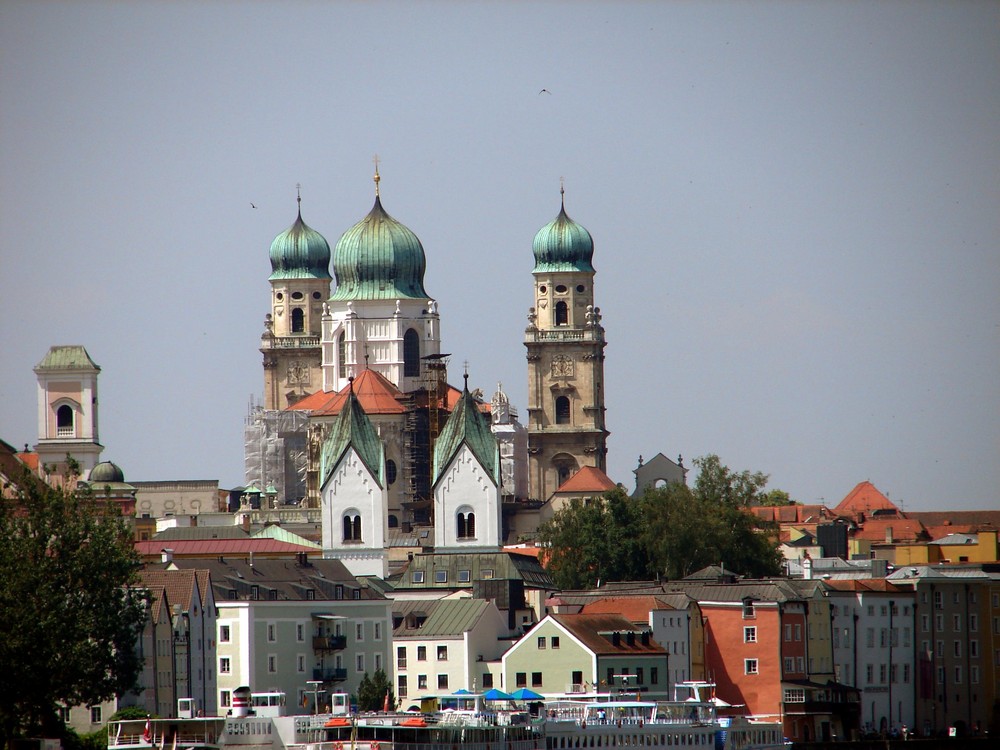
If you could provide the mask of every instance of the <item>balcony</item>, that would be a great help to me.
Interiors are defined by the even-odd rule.
[[[347,679],[347,668],[330,668],[326,669],[313,669],[313,681],[321,681],[325,683],[341,682]]]
[[[285,349],[318,348],[320,345],[320,336],[302,335],[294,334],[296,335],[285,337],[262,337],[261,344],[261,349]]]
[[[313,639],[313,649],[316,651],[330,651],[343,650],[346,646],[346,636],[342,635],[335,635],[331,636],[315,636]]]

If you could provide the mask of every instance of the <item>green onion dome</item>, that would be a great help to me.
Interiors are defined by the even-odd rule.
[[[105,483],[125,483],[124,474],[121,468],[112,462],[108,461],[97,463],[89,474],[87,481],[92,484]]]
[[[333,260],[336,289],[331,296],[330,300],[389,300],[403,298],[415,299],[428,297],[423,285],[426,261],[421,242],[412,231],[389,215],[382,207],[380,197],[376,195],[374,206],[364,218],[344,233],[336,244]]]
[[[291,227],[277,236],[272,242],[270,250],[270,258],[272,269],[270,280],[306,278],[331,279],[329,268],[331,253],[327,240],[318,232],[306,225],[301,216],[301,208],[296,220]]]
[[[565,210],[565,206],[563,201],[558,217],[537,232],[533,241],[533,251],[535,258],[535,267],[533,272],[596,272],[591,263],[594,249],[592,237],[586,228],[570,219]]]

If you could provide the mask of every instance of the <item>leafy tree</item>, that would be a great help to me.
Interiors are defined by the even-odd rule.
[[[779,574],[781,556],[777,549],[776,529],[764,523],[749,511],[760,504],[768,477],[762,473],[734,472],[722,465],[717,456],[710,455],[694,461],[700,472],[692,488],[680,482],[647,490],[642,500],[632,500],[620,489],[609,491],[602,499],[586,504],[574,499],[539,528],[539,540],[547,546],[545,564],[556,585],[564,589],[593,587],[598,581],[650,579],[658,575],[678,579],[708,565],[722,563],[730,570],[754,577]]]
[[[0,747],[8,747],[17,735],[60,736],[63,726],[56,714],[56,704],[75,705],[100,703],[134,687],[141,667],[136,644],[145,619],[145,594],[129,585],[136,583],[140,560],[134,548],[131,527],[111,503],[94,499],[89,493],[52,488],[25,472],[11,496],[0,498],[0,631]]]
[[[388,692],[390,710],[395,709],[396,703],[391,681],[382,669],[377,669],[372,677],[366,672],[360,682],[357,695],[359,711],[379,711],[383,709]]]
[[[778,489],[773,489],[766,493],[761,501],[761,505],[768,507],[797,505],[798,503],[791,499],[788,492]]]
[[[759,472],[734,472],[720,462],[718,456],[709,455],[695,460],[698,476],[692,488],[677,484],[647,492],[645,499],[643,540],[657,570],[672,578],[682,577],[710,564],[724,564],[727,569],[752,577],[780,574],[781,555],[777,547],[776,528],[755,516],[750,509],[760,505],[768,476]]]
[[[615,489],[587,503],[575,498],[538,528],[539,540],[547,546],[545,564],[556,585],[563,589],[574,589],[592,586],[601,581],[647,578],[650,574],[648,560],[637,533],[641,525],[640,506],[620,489]]]

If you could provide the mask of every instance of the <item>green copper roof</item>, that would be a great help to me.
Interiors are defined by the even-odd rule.
[[[367,467],[376,477],[380,485],[384,487],[384,447],[374,428],[353,391],[353,381],[350,392],[322,449],[320,467],[320,487],[324,484],[335,467],[343,457],[348,448],[353,447]]]
[[[100,367],[93,361],[84,347],[77,345],[68,345],[64,346],[53,346],[34,370],[49,369],[59,370],[70,369],[100,370]]]
[[[88,477],[89,482],[94,483],[125,482],[124,474],[121,468],[117,465],[109,461],[104,461],[95,465]]]
[[[334,253],[333,265],[337,286],[330,300],[391,300],[401,298],[424,298],[428,296],[423,286],[426,261],[422,245],[414,233],[385,212],[378,196],[369,214],[346,232],[337,243]]]
[[[303,222],[300,209],[297,218],[291,227],[277,236],[272,242],[270,250],[270,258],[272,269],[270,280],[297,278],[307,278],[330,279],[329,265],[331,254],[328,242],[322,235]]]
[[[568,217],[563,203],[559,215],[554,220],[538,231],[533,242],[533,250],[536,265],[533,272],[595,272],[592,262],[594,248],[592,238],[588,230]]]
[[[495,482],[499,482],[499,448],[495,437],[490,429],[489,421],[479,410],[478,405],[469,392],[466,384],[463,393],[440,433],[434,445],[433,484],[437,481],[463,444],[467,445]]]

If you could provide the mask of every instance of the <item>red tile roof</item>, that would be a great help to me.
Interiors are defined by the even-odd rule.
[[[335,416],[339,413],[353,385],[354,393],[367,415],[382,414],[400,414],[405,412],[406,408],[401,402],[402,392],[386,378],[375,370],[366,369],[354,379],[353,383],[334,393],[319,391],[297,402],[287,409],[310,411],[312,416]]]
[[[39,455],[35,452],[19,452],[14,455],[32,472],[37,472],[39,465]]]
[[[315,548],[263,537],[258,538],[189,540],[175,539],[167,541],[147,540],[135,542],[135,547],[142,557],[159,557],[164,549],[171,549],[175,557],[207,557],[226,556],[245,557],[251,553],[265,555],[293,555],[299,552],[305,552],[311,555],[317,554]]]
[[[624,632],[635,632],[635,625],[621,615],[611,614],[584,614],[554,614],[548,615],[584,644],[589,650],[599,655],[661,655],[667,652],[651,637],[645,645],[637,635],[631,645],[627,642]],[[618,645],[614,644],[610,637],[604,636],[613,632],[623,633],[619,639]]]
[[[609,490],[615,489],[617,485],[601,470],[595,467],[586,466],[582,468],[560,486],[555,492],[560,493],[574,492],[575,493],[584,492],[601,494]]]
[[[851,538],[869,540],[875,543],[886,542],[887,529],[892,529],[892,543],[900,543],[911,542],[929,539],[926,530],[920,522],[898,517],[890,518],[868,519],[856,530],[851,534]]]
[[[655,610],[674,609],[661,602],[656,596],[635,596],[633,597],[617,597],[601,599],[585,604],[581,610],[581,614],[616,614],[620,615],[634,624],[649,624],[650,612]]]
[[[839,515],[854,517],[861,513],[869,516],[876,510],[900,510],[868,480],[860,483],[834,508],[834,512]]]

